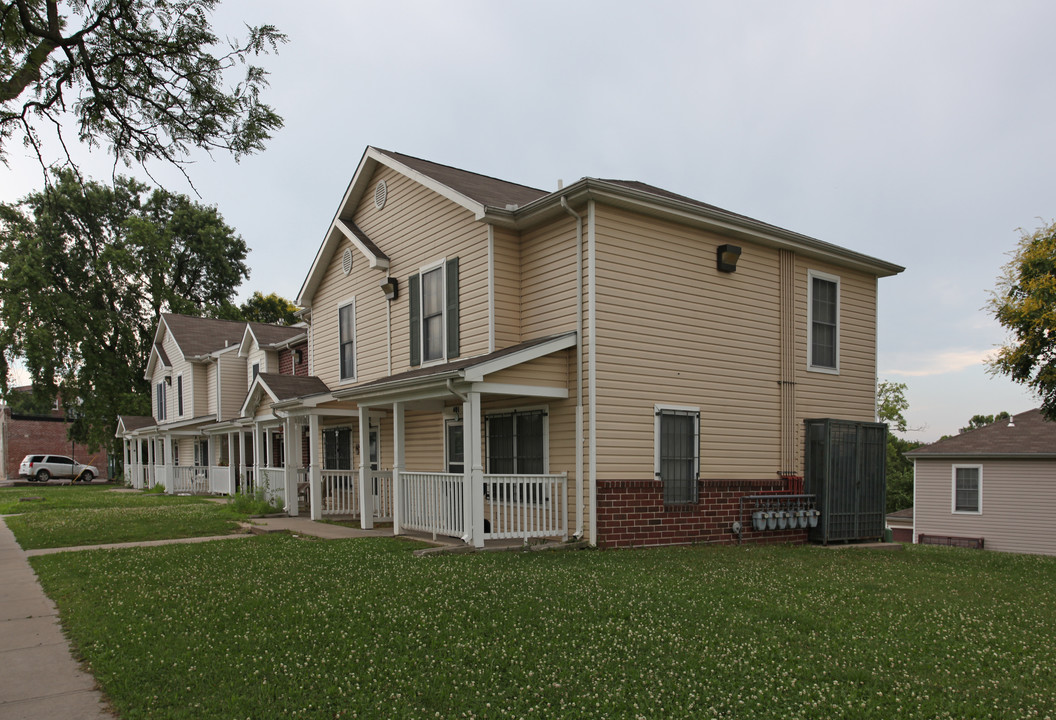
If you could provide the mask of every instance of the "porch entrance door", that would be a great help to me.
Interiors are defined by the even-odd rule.
[[[446,441],[445,441],[447,473],[460,475],[464,473],[464,434],[462,421],[449,420],[446,425]]]

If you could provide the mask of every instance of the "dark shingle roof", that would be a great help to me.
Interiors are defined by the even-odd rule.
[[[316,376],[299,376],[270,373],[260,373],[257,378],[274,394],[278,401],[289,400],[327,393],[330,391],[326,384]]]
[[[133,431],[156,425],[154,418],[149,416],[141,416],[119,415],[119,418],[123,425],[126,431]]]
[[[163,318],[171,334],[185,357],[197,357],[241,343],[247,323],[240,321],[232,321],[173,314],[163,314]]]
[[[889,513],[885,516],[889,519],[913,520],[914,516],[914,507],[908,508]]]
[[[267,348],[284,344],[306,333],[306,328],[300,327],[282,326],[256,322],[249,322],[249,326],[260,347]]]
[[[1012,416],[1012,422],[1002,420],[980,428],[956,435],[906,453],[906,457],[951,456],[1056,455],[1056,424],[1045,420],[1039,408]]]
[[[490,177],[390,151],[374,148],[376,150],[485,206],[504,208],[508,205],[525,205],[549,193],[538,189]]]

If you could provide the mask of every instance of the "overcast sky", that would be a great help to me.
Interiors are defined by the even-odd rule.
[[[202,157],[190,171],[203,203],[215,204],[250,246],[251,279],[239,290],[240,299],[258,290],[294,298],[367,144],[549,190],[585,176],[639,180],[907,267],[903,275],[880,280],[879,377],[909,385],[911,439],[931,440],[956,432],[974,413],[1021,412],[1038,404],[1024,389],[987,374],[983,360],[1005,336],[983,306],[1020,233],[1056,216],[1052,171],[1056,164],[1056,98],[1051,36],[1056,23],[1056,2],[957,1],[629,2],[622,0],[546,2],[387,2],[228,0],[214,20],[218,29],[237,35],[241,22],[276,24],[291,40],[278,54],[264,59],[272,84],[267,99],[285,119],[285,127],[261,154],[236,163],[226,156]],[[10,167],[0,171],[0,200],[12,201],[41,186],[40,170],[12,145]],[[90,175],[106,181],[110,166],[102,151],[77,153]],[[174,191],[192,193],[185,181],[165,168],[153,167],[153,175]]]

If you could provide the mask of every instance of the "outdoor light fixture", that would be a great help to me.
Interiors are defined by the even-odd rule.
[[[293,353],[294,364],[298,364],[302,363],[303,359],[303,351],[300,349],[296,349]]]
[[[380,286],[387,299],[391,301],[397,298],[398,294],[398,282],[397,278],[391,277],[387,277],[381,281]]]
[[[722,272],[733,273],[736,269],[737,263],[742,252],[740,247],[730,244],[725,244],[718,247],[717,252],[717,269]]]
[[[172,377],[170,376],[165,376],[164,380],[167,386],[171,386],[172,384]]]

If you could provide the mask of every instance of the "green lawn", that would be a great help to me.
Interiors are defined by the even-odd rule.
[[[58,554],[31,559],[76,645],[123,718],[440,717],[643,718],[1051,718],[1056,707],[1056,559],[941,548],[912,548],[900,553],[791,547],[698,547],[632,551],[483,554],[414,558],[410,541],[377,539],[326,542],[267,535],[243,541]]]
[[[240,530],[237,521],[247,516],[230,507],[198,497],[178,497],[159,494],[114,492],[106,486],[66,486],[60,487],[0,488],[0,514],[21,513],[5,519],[23,549],[35,549],[228,534]],[[42,498],[22,502],[21,498]]]

